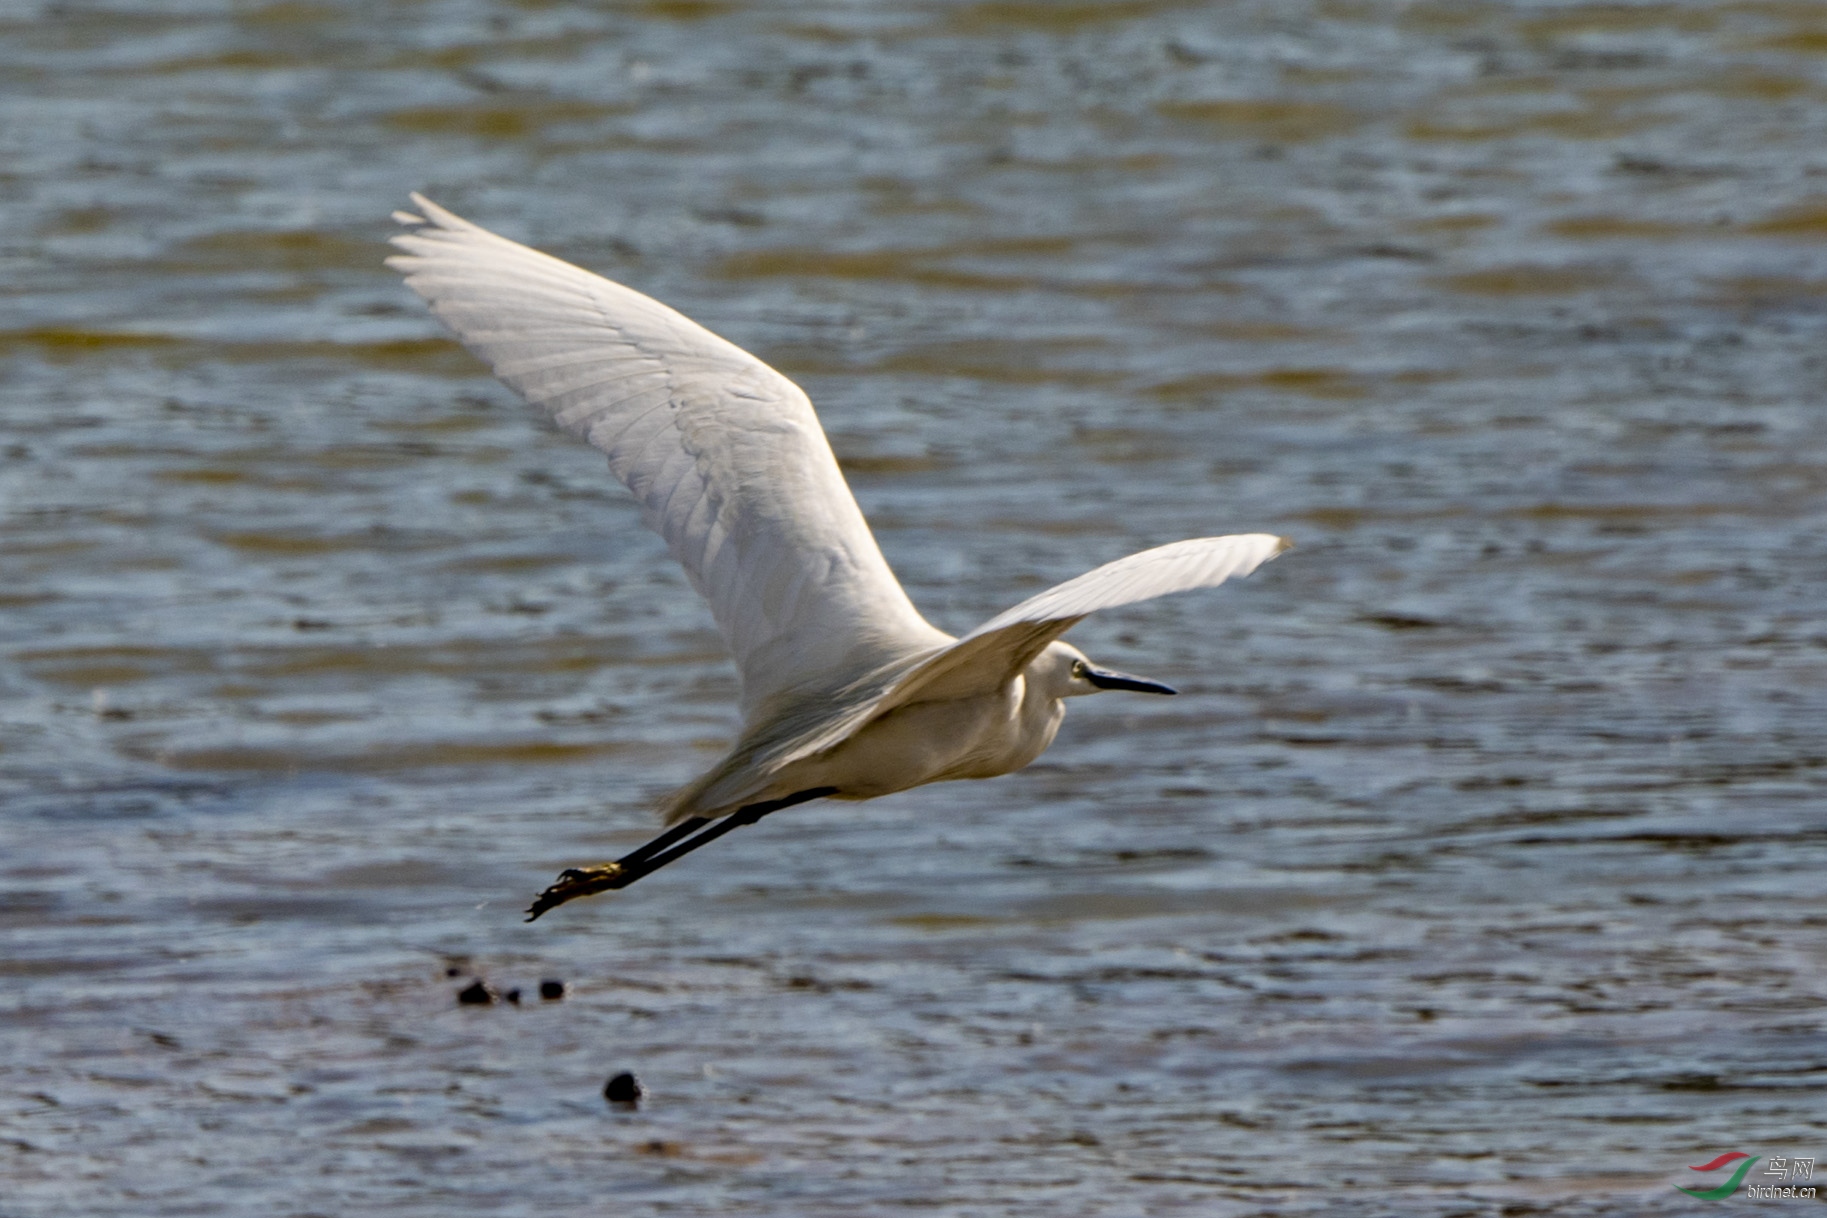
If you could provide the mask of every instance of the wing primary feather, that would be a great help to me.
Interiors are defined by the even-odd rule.
[[[853,686],[859,673],[885,670],[950,641],[921,618],[897,583],[845,483],[809,401],[798,387],[761,361],[653,299],[475,225],[415,193],[416,213],[398,211],[397,253],[386,259],[441,320],[504,381],[564,429],[604,451],[614,475],[636,494],[645,520],[662,535],[708,603],[741,673],[744,717],[762,705],[828,706],[832,691]]]

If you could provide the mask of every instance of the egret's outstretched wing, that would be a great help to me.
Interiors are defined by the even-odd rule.
[[[388,259],[440,319],[506,383],[565,429],[601,450],[708,603],[741,673],[744,714],[784,693],[821,690],[946,638],[922,620],[896,581],[850,493],[807,396],[788,379],[739,348],[647,296],[482,229],[414,194],[422,216],[394,213],[411,230],[392,239],[404,253]]]
[[[1045,647],[1090,613],[1183,591],[1216,586],[1233,577],[1246,575],[1290,546],[1288,540],[1270,534],[1244,534],[1181,541],[1127,556],[1049,589],[992,618],[956,642],[931,654],[896,676],[884,691],[782,751],[779,764],[811,756],[840,742],[868,722],[896,708],[918,702],[967,697],[995,689],[1032,661]]]

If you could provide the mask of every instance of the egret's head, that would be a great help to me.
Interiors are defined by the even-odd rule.
[[[1069,697],[1116,690],[1172,695],[1178,691],[1164,684],[1099,667],[1075,647],[1056,641],[1048,647],[1029,669],[1042,669],[1042,675],[1054,698]]]

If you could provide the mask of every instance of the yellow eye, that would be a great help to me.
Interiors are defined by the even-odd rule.
[[[1086,666],[1084,662],[1075,660],[1070,671],[1072,678],[1077,679],[1082,679],[1085,674]]]

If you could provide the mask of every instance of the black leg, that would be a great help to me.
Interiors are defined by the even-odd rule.
[[[637,873],[625,881],[629,883],[680,858],[736,828],[753,824],[772,812],[835,793],[837,788],[820,788],[801,792],[778,800],[745,806],[727,817],[720,823],[684,843],[664,852],[647,857]]]
[[[688,818],[647,842],[635,850],[617,860],[617,864],[625,867],[643,861],[709,823],[709,818]]]
[[[546,910],[573,898],[625,885],[645,872],[631,874],[631,869],[710,822],[709,818],[688,818],[613,862],[589,867],[566,869],[553,885],[543,892],[528,911],[528,921],[534,920]]]
[[[566,869],[552,885],[539,895],[527,912],[527,921],[533,921],[546,911],[575,898],[624,887],[737,828],[754,823],[772,812],[837,793],[837,788],[816,788],[773,800],[744,806],[695,836],[687,836],[711,821],[707,818],[693,818],[673,827],[615,862],[595,867]]]

